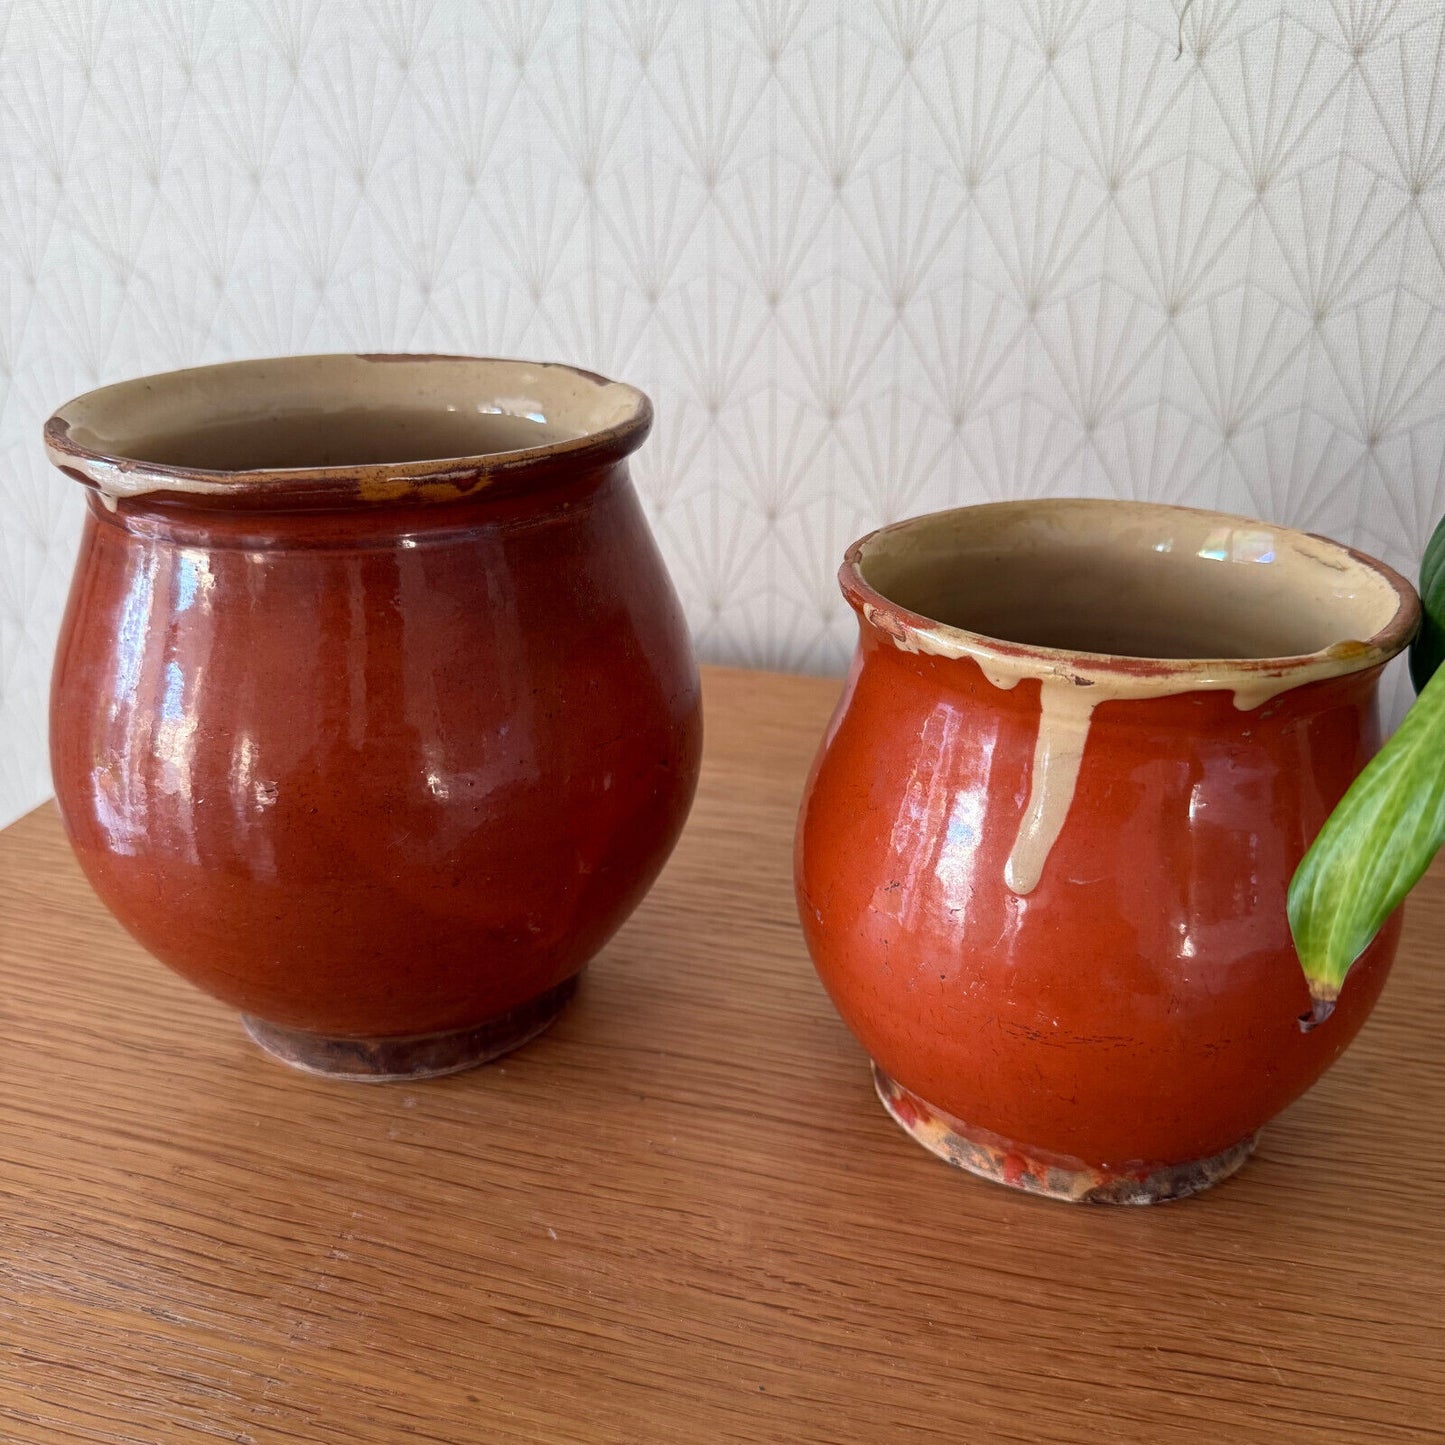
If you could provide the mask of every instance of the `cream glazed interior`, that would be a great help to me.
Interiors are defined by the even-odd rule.
[[[1379,665],[1406,647],[1418,624],[1418,599],[1409,584],[1386,565],[1311,534],[1226,514],[1156,504],[1086,499],[1051,499],[988,504],[926,515],[883,528],[853,544],[839,574],[844,593],[863,617],[902,650],[973,659],[994,686],[1007,690],[1026,677],[1041,681],[1041,708],[1028,803],[1007,863],[1005,882],[1019,896],[1035,889],[1072,802],[1093,711],[1102,702],[1201,691],[1229,691],[1240,709],[1252,709],[1296,685]]]
[[[496,472],[543,451],[554,455],[600,456],[632,450],[650,426],[651,405],[637,389],[564,365],[470,357],[337,354],[232,362],[140,378],[90,392],[61,406],[45,427],[46,445],[53,462],[97,488],[106,504],[154,491],[216,495],[250,486],[385,480],[394,484]]]

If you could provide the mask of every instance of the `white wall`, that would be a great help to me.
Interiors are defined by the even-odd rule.
[[[78,521],[78,489],[43,464],[36,429],[57,401],[109,379],[231,356],[330,349],[469,350],[571,360],[636,382],[655,394],[660,421],[636,471],[705,657],[813,671],[840,667],[852,637],[832,576],[846,541],[879,521],[963,500],[1057,492],[1176,499],[1304,523],[1413,566],[1429,523],[1445,506],[1445,86],[1441,82],[1445,22],[1430,0],[1283,0],[1191,0],[1180,26],[1174,0],[687,0],[28,0],[0,11],[0,820],[45,797],[44,714],[48,666]]]

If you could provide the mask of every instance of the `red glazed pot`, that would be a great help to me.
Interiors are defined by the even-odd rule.
[[[571,368],[462,358],[323,356],[213,366],[111,386],[66,404],[45,428],[51,460],[89,489],[87,515],[53,678],[51,752],[58,803],[76,853],[97,893],[126,928],[163,963],[239,1010],[263,1047],[302,1068],[351,1077],[413,1077],[464,1068],[517,1046],[553,1020],[584,967],[642,898],[677,840],[694,791],[702,739],[698,679],[682,615],[628,477],[625,459],[649,430],[651,406],[639,391]]]
[[[1141,1203],[1193,1193],[1238,1168],[1263,1124],[1310,1086],[1350,1042],[1375,1002],[1395,951],[1399,919],[1391,920],[1354,970],[1331,1018],[1310,1032],[1300,1025],[1311,1004],[1287,925],[1286,894],[1292,872],[1330,811],[1379,743],[1375,696],[1382,665],[1410,641],[1419,599],[1391,569],[1329,541],[1265,523],[1190,509],[1108,501],[1056,500],[994,504],[935,514],[880,529],[849,549],[839,581],[861,624],[858,654],[805,793],[796,841],[796,888],[808,947],[836,1007],[872,1057],[879,1094],[896,1121],[924,1145],[959,1166],[1030,1191],[1076,1200]]]

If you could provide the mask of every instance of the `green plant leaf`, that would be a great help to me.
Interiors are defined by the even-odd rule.
[[[1331,1012],[1348,971],[1426,868],[1445,840],[1445,669],[1433,675],[1393,736],[1355,780],[1325,824],[1293,876],[1288,896],[1288,916],[1296,947],[1315,1004],[1312,1025],[1322,1022]]]
[[[1420,631],[1410,650],[1410,672],[1416,692],[1421,692],[1445,658],[1445,518],[1441,519],[1428,544],[1422,561],[1420,588],[1423,615]]]

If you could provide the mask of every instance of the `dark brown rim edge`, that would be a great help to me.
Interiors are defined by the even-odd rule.
[[[472,456],[353,466],[219,470],[183,467],[120,456],[82,446],[71,438],[65,412],[74,404],[109,387],[79,394],[58,407],[45,423],[42,436],[53,461],[67,475],[97,493],[109,492],[99,480],[67,462],[93,465],[141,481],[140,487],[109,493],[121,501],[153,499],[200,507],[227,501],[264,501],[277,506],[322,504],[326,502],[455,501],[523,471],[561,460],[576,468],[601,467],[629,455],[644,441],[655,419],[651,399],[639,389],[569,363],[533,361],[529,359],[433,353],[311,353],[293,358],[265,357],[213,364],[243,366],[256,362],[350,356],[373,362],[478,362],[561,368],[600,385],[623,385],[637,398],[634,412],[624,420],[602,430],[537,447]],[[155,487],[143,485],[154,477]]]

